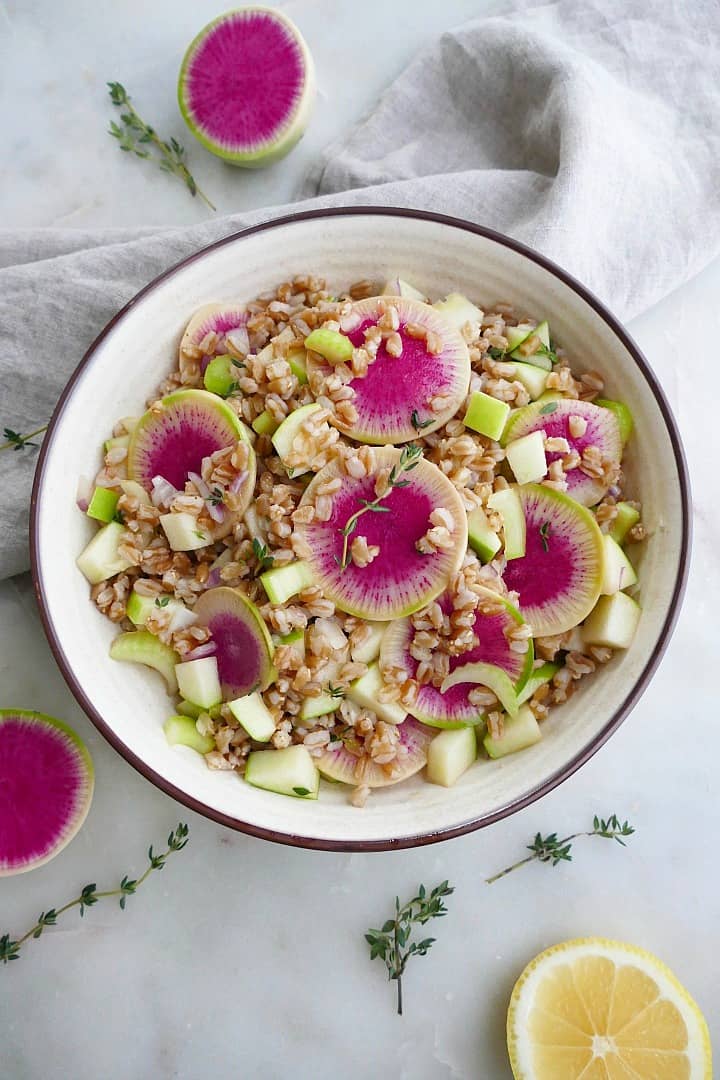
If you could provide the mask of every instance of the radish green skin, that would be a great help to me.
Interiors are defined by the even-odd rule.
[[[186,80],[196,52],[210,34],[236,12],[228,12],[219,16],[204,27],[191,42],[184,56],[180,70],[177,89],[180,112],[192,133],[205,148],[228,163],[241,167],[254,169],[266,166],[280,159],[290,152],[304,134],[313,108],[316,92],[314,63],[310,52],[301,34],[293,22],[279,11],[266,7],[258,6],[248,10],[268,14],[281,23],[295,40],[300,52],[304,73],[304,88],[299,102],[290,116],[283,132],[266,146],[256,150],[232,151],[222,146],[208,135],[196,122],[186,98]]]
[[[53,841],[46,839],[46,844],[42,851],[28,854],[25,858],[10,861],[1,848],[2,828],[0,824],[0,877],[24,873],[45,864],[66,847],[78,832],[85,820],[91,804],[94,788],[94,768],[89,752],[76,732],[62,721],[36,711],[17,709],[2,709],[0,713],[0,747],[2,747],[4,726],[16,719],[30,728],[37,724],[47,737],[52,731],[63,748],[72,754],[77,770],[77,781],[74,810],[65,823],[57,825],[60,831]],[[42,802],[42,812],[46,821],[49,811],[47,802]],[[4,786],[0,779],[0,792]],[[2,755],[0,751],[0,773]]]

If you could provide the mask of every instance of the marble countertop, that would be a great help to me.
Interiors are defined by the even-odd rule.
[[[694,487],[695,541],[690,583],[680,622],[659,672],[631,717],[586,767],[541,802],[483,832],[425,849],[376,855],[315,853],[279,847],[231,832],[181,808],[142,779],[106,744],[75,704],[52,661],[26,577],[0,584],[0,685],[3,704],[40,709],[63,717],[85,737],[96,764],[97,789],[86,827],[59,858],[30,875],[3,880],[0,890],[0,931],[18,935],[47,907],[61,904],[88,880],[111,886],[125,873],[141,873],[147,846],[160,843],[178,820],[189,821],[192,842],[121,911],[106,902],[80,918],[73,911],[0,975],[0,1070],[10,1080],[303,1078],[309,1080],[384,1078],[506,1080],[510,1073],[504,1048],[505,1009],[514,980],[530,958],[552,943],[589,933],[628,940],[660,954],[696,996],[717,1039],[720,1034],[720,988],[716,958],[720,879],[715,847],[720,821],[717,775],[720,746],[715,676],[720,573],[717,462],[720,456],[716,349],[704,342],[720,288],[720,261],[630,326],[661,379],[682,428]],[[417,49],[444,28],[492,9],[485,0],[396,1],[357,3],[301,0],[279,5],[298,21],[316,57],[321,94],[308,136],[287,160],[259,174],[230,169],[195,147],[176,113],[173,84],[183,47],[218,10],[209,0],[112,3],[108,0],[6,1],[0,8],[5,150],[0,167],[4,225],[179,224],[199,220],[205,211],[168,178],[116,152],[104,132],[108,117],[103,83],[120,79],[156,126],[187,141],[192,169],[221,212],[288,201],[319,150],[361,116]],[[394,1015],[394,993],[379,963],[370,963],[362,932],[388,915],[393,897],[446,878],[457,888],[430,955],[407,968],[404,1018]],[[638,829],[626,850],[600,840],[578,842],[572,864],[532,865],[490,887],[484,878],[520,856],[536,831],[574,831],[616,810]]]

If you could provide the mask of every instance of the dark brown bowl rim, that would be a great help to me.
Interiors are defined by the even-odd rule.
[[[664,653],[675,626],[687,582],[691,536],[690,490],[687,465],[677,425],[665,396],[641,350],[621,324],[594,294],[558,265],[521,243],[492,229],[458,218],[412,208],[369,206],[332,207],[294,213],[253,225],[212,243],[173,265],[140,290],[110,321],[91,344],[65,388],[54,411],[38,459],[31,499],[30,539],[31,571],[43,627],[53,654],[66,683],[85,713],[104,737],[141,775],[167,794],[194,811],[218,823],[252,836],[286,845],[317,850],[352,852],[385,851],[416,847],[454,838],[487,826],[526,807],[568,779],[589,760],[617,729],[643,694]],[[214,250],[238,239],[296,222],[351,215],[405,217],[434,222],[485,237],[532,260],[573,290],[599,315],[626,348],[646,380],[662,414],[672,444],[678,476],[682,507],[682,538],[678,571],[668,613],[648,663],[623,703],[589,745],[535,789],[495,811],[458,825],[395,839],[338,841],[275,831],[241,821],[216,810],[174,786],[129,749],[95,710],[71,669],[48,613],[38,552],[38,495],[54,430],[80,374],[91,361],[95,350],[113,328],[138,302],[168,277]]]

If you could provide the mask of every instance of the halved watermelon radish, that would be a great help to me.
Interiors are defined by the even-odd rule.
[[[49,861],[71,841],[83,824],[91,803],[94,784],[94,770],[89,753],[77,734],[60,720],[33,711],[0,709],[0,877],[29,871]]]
[[[436,733],[409,717],[398,728],[400,735],[400,742],[407,750],[407,754],[398,760],[394,774],[391,778],[381,766],[377,765],[368,757],[361,758],[349,751],[344,744],[336,749],[325,750],[323,754],[314,758],[314,762],[323,777],[336,781],[354,785],[365,784],[372,788],[388,786],[406,779],[421,770],[427,762],[427,750]]]
[[[224,700],[233,700],[257,690],[265,690],[275,676],[272,660],[274,647],[270,634],[259,610],[240,590],[220,585],[200,595],[193,610],[199,625],[208,627],[217,648],[215,652]]]
[[[570,630],[584,620],[594,606],[600,594],[603,575],[603,537],[592,512],[565,494],[541,485],[528,484],[516,487],[526,521],[526,550],[524,556],[508,562],[503,575],[507,589],[518,592],[520,610],[532,628],[534,636],[554,635]]]
[[[359,442],[382,445],[405,443],[416,437],[419,431],[426,434],[436,430],[451,418],[465,399],[469,388],[470,366],[468,348],[459,330],[441,313],[424,303],[403,297],[376,297],[356,302],[350,314],[342,319],[341,328],[355,346],[363,346],[365,331],[379,322],[388,304],[398,312],[402,354],[398,357],[390,356],[383,342],[364,376],[353,379],[349,384],[355,395],[351,402],[359,414],[357,421],[350,426],[336,425]],[[443,345],[437,354],[429,353],[425,337],[413,337],[407,331],[407,325],[421,327],[437,336]],[[330,367],[310,353],[307,366],[309,375],[317,371],[330,373]],[[431,401],[441,395],[447,402],[439,412],[432,411]]]
[[[492,664],[501,669],[510,677],[517,693],[524,686],[533,668],[534,653],[532,639],[528,640],[526,653],[519,653],[510,649],[505,633],[508,628],[525,622],[520,613],[512,604],[488,590],[487,597],[504,605],[500,614],[484,614],[478,609],[473,629],[478,639],[477,646],[460,655],[450,657],[450,672],[473,663],[482,662]],[[434,727],[449,728],[482,722],[482,713],[469,700],[468,694],[476,687],[475,683],[464,683],[451,687],[444,694],[435,686],[428,684],[420,688],[415,703],[407,708],[415,718]],[[382,640],[380,659],[381,668],[388,666],[404,668],[414,679],[419,664],[409,652],[414,633],[410,618],[392,622]],[[452,610],[450,597],[446,593],[438,602],[446,615]]]
[[[205,390],[190,389],[173,392],[161,400],[161,408],[148,410],[141,418],[132,435],[127,458],[129,476],[140,483],[147,490],[151,490],[153,478],[160,476],[176,488],[182,489],[191,472],[200,473],[204,458],[241,440],[251,443],[249,433],[230,407],[221,399]],[[250,455],[254,471],[254,451]]]
[[[201,30],[187,49],[179,74],[178,97],[181,112],[191,131],[206,148],[229,163],[250,168],[262,167],[286,155],[302,136],[308,123],[315,96],[314,64],[306,44],[297,28],[285,14],[265,7],[248,7],[222,14]]]
[[[210,303],[198,309],[190,320],[183,334],[180,345],[180,355],[190,349],[198,349],[209,333],[213,332],[218,335],[213,354],[218,355],[227,352],[228,339],[237,352],[247,354],[249,350],[249,342],[246,327],[248,315],[243,305],[231,303]]]
[[[379,553],[369,566],[358,567],[352,561],[342,570],[343,531],[349,519],[368,501],[374,500],[376,474],[360,479],[347,476],[341,463],[331,462],[317,474],[304,493],[300,505],[314,503],[317,489],[336,476],[343,479],[342,487],[333,497],[331,518],[327,521],[296,525],[296,532],[308,546],[307,560],[317,585],[342,611],[372,620],[383,621],[411,614],[440,594],[460,567],[467,549],[467,517],[458,492],[438,467],[421,457],[414,468],[402,476],[408,486],[394,487],[382,501],[383,512],[367,512],[360,517],[350,539],[365,537],[369,546],[379,546]],[[453,548],[424,555],[417,551],[416,544],[428,530],[430,513],[442,506],[454,517]],[[390,446],[376,451],[377,470],[398,465],[402,452]]]
[[[537,401],[517,410],[508,419],[502,439],[503,446],[534,431],[544,430],[548,438],[561,437],[567,440],[571,450],[575,450],[581,455],[585,447],[596,446],[601,453],[604,460],[619,463],[622,456],[622,444],[619,425],[615,414],[610,410],[585,401],[568,399],[558,399],[550,401]],[[601,500],[607,491],[609,484],[603,480],[587,476],[579,467],[566,472],[568,488],[567,493],[583,505],[592,506]],[[570,418],[574,416],[579,417],[587,424],[583,435],[571,435]],[[563,457],[564,453],[546,452],[547,463]]]

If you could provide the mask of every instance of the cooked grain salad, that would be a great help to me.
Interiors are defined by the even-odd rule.
[[[363,806],[373,788],[397,783],[425,768],[426,780],[451,787],[467,769],[534,745],[551,708],[566,702],[582,679],[631,643],[638,621],[637,578],[624,546],[645,539],[639,504],[623,497],[622,455],[633,426],[627,405],[605,399],[602,372],[577,370],[550,336],[549,325],[500,302],[485,311],[459,293],[433,303],[405,281],[360,281],[337,297],[317,277],[298,277],[248,304],[208,304],[192,317],[181,339],[177,362],[141,415],[119,419],[104,447],[104,462],[93,483],[80,480],[77,505],[101,526],[77,561],[99,610],[119,627],[110,656],[147,665],[163,675],[175,704],[163,721],[168,742],[197,750],[211,769],[232,770],[257,787],[300,798],[317,798],[320,776],[348,784],[352,804]]]

